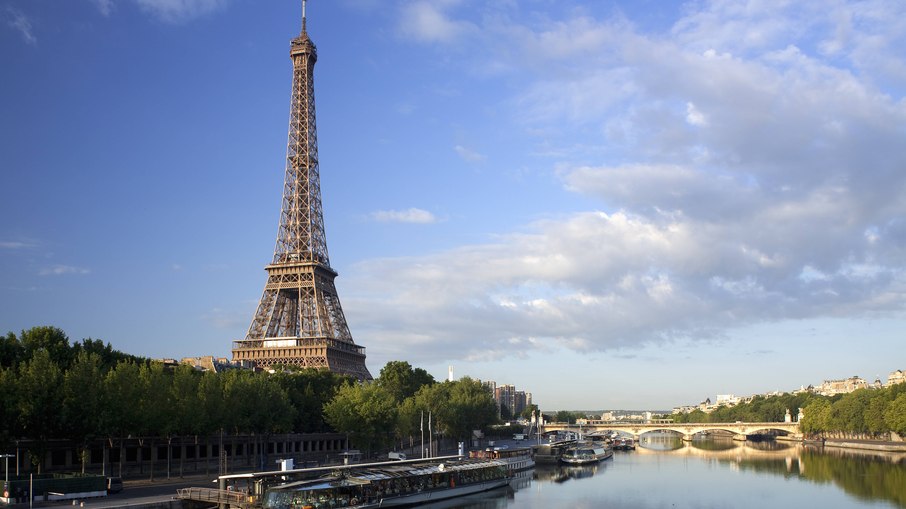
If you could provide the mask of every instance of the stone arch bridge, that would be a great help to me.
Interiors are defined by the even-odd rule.
[[[546,432],[563,430],[583,433],[587,435],[592,435],[610,431],[632,435],[637,441],[644,433],[659,432],[670,432],[682,435],[684,441],[691,441],[693,436],[701,433],[721,431],[731,433],[734,439],[744,441],[748,435],[780,432],[793,438],[801,439],[802,435],[798,422],[746,422],[724,423],[685,423],[659,422],[655,421],[643,423],[620,423],[608,421],[591,421],[581,425],[562,423],[548,423],[543,427]]]

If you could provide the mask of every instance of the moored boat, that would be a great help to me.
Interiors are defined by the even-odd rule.
[[[499,448],[498,447],[481,450],[470,451],[469,458],[476,458],[501,461],[506,464],[507,469],[509,473],[517,472],[533,468],[535,463],[532,452],[532,448],[528,447],[508,448]]]
[[[584,465],[598,462],[613,456],[612,450],[608,447],[602,445],[590,443],[580,443],[560,456],[560,462],[570,465]]]
[[[569,441],[563,441],[540,444],[533,446],[534,458],[535,462],[539,464],[555,464],[559,463],[561,457],[571,445],[575,444],[575,440],[571,440]]]
[[[633,438],[617,438],[613,440],[612,448],[615,450],[622,450],[626,451],[631,450],[635,450],[635,443]]]
[[[264,502],[264,509],[298,509],[341,508],[364,509],[374,507],[399,507],[420,504],[486,491],[508,485],[509,479],[506,463],[500,461],[479,459],[464,459],[456,461],[429,461],[395,465],[385,465],[348,470],[323,478],[293,482],[267,489]]]

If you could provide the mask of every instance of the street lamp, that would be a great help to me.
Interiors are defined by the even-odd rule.
[[[5,462],[5,475],[4,494],[4,498],[9,499],[9,479],[8,481],[9,474],[8,463],[8,459],[15,456],[8,454],[2,454],[0,457],[3,457]]]

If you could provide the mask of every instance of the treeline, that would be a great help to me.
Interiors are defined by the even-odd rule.
[[[237,434],[312,433],[334,431],[349,434],[352,443],[366,449],[385,447],[418,431],[420,414],[432,415],[432,429],[452,437],[467,437],[472,429],[482,429],[496,421],[496,406],[490,394],[476,381],[467,379],[439,384],[426,372],[399,361],[388,363],[375,383],[361,384],[352,379],[323,370],[282,370],[272,374],[247,370],[229,370],[221,373],[205,372],[183,365],[168,369],[164,364],[118,352],[99,340],[88,339],[71,344],[63,331],[54,327],[36,327],[16,335],[10,332],[0,342],[0,447],[8,448],[15,439],[32,439],[38,444],[35,457],[43,457],[42,445],[52,439],[70,439],[82,445],[82,452],[93,439],[133,436],[164,437],[213,434],[220,431]]]
[[[906,437],[906,382],[879,389],[860,389],[850,393],[829,398],[819,397],[810,402],[804,409],[804,416],[800,425],[803,433],[826,435],[838,433],[877,436],[892,432]]]
[[[721,423],[741,421],[746,422],[782,422],[788,409],[796,418],[799,408],[803,409],[804,416],[800,423],[802,432],[812,435],[838,433],[879,436],[892,432],[906,436],[906,384],[898,384],[886,388],[874,389],[862,389],[846,394],[828,397],[809,393],[789,394],[774,396],[756,396],[750,402],[731,406],[720,406],[709,414],[697,409],[688,413],[676,413],[670,416],[677,423]]]
[[[787,410],[796,418],[799,408],[803,408],[811,401],[819,396],[809,393],[801,393],[797,394],[786,394],[774,396],[755,396],[749,403],[743,403],[732,406],[721,406],[709,413],[697,409],[688,413],[675,413],[669,417],[678,423],[730,423],[738,421],[747,422],[780,422],[784,421]]]

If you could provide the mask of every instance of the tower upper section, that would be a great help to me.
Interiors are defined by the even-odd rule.
[[[314,263],[329,269],[329,259],[324,228],[319,172],[313,72],[317,56],[316,48],[307,34],[304,0],[303,1],[302,32],[291,41],[290,54],[293,65],[293,75],[285,179],[281,212],[273,263],[277,264],[292,263]]]

